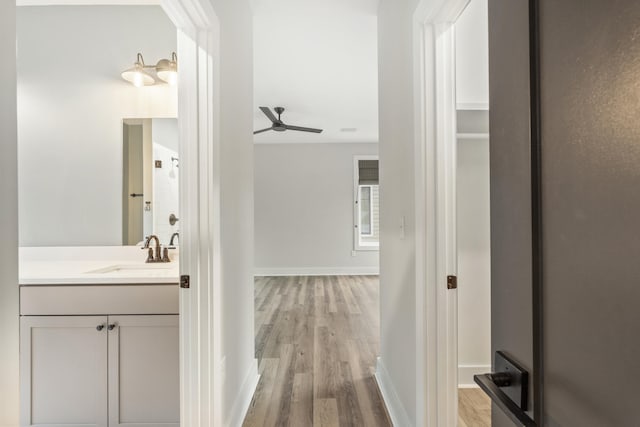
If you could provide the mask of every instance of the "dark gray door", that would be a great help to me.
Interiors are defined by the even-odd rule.
[[[544,0],[540,5],[542,141],[543,286],[544,368],[546,423],[551,426],[640,426],[640,261],[640,47],[640,0]]]
[[[492,342],[492,351],[506,351],[527,370],[533,380],[535,373],[533,308],[532,221],[530,100],[529,21],[528,0],[489,0],[490,103],[490,163],[491,199]],[[513,425],[501,410],[494,406],[493,413],[493,426]],[[532,380],[529,389],[529,408],[533,408],[534,389]]]
[[[529,0],[489,0],[490,34],[492,248],[492,348],[511,352],[530,372],[535,383],[530,387],[530,404],[543,412],[536,415],[538,426],[640,426],[640,362],[640,236],[637,229],[640,218],[640,3],[636,0],[538,0],[539,65],[530,72],[529,25]],[[499,409],[494,409],[494,427],[513,425]],[[532,146],[539,140],[541,156],[538,163]],[[534,84],[539,81],[539,98]]]

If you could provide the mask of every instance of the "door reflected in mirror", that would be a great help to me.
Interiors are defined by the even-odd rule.
[[[156,234],[163,245],[177,246],[179,240],[176,233],[179,233],[179,176],[178,135],[177,118],[150,118],[146,119],[123,119],[123,174],[122,211],[123,219],[122,245],[139,245],[148,235]]]

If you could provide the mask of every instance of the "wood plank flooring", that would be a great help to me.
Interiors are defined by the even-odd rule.
[[[379,293],[377,276],[339,276],[305,277],[256,277],[255,291],[256,323],[256,351],[261,377],[243,425],[249,427],[293,426],[297,427],[392,426],[374,377],[375,364],[379,349]]]
[[[463,389],[459,389],[458,399],[459,403],[459,420],[458,427],[491,427],[491,402],[489,397],[479,388],[467,388]]]

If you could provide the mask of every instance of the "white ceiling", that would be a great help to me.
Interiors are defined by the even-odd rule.
[[[378,142],[377,12],[379,0],[251,0],[254,12],[254,130],[266,128],[271,124],[259,110],[258,106],[284,106],[286,110],[282,117],[286,124],[323,128],[322,135],[292,131],[282,132],[271,131],[255,135],[254,140],[258,143],[363,142]],[[17,5],[106,5],[159,4],[161,0],[17,0]]]
[[[378,0],[254,0],[254,130],[270,127],[270,121],[258,110],[258,106],[282,106],[287,108],[282,118],[286,124],[323,128],[322,135],[292,131],[280,132],[270,131],[253,136],[256,143],[378,142],[377,12]]]

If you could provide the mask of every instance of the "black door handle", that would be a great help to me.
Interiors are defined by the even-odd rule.
[[[131,192],[130,197],[143,197],[143,194],[141,193],[132,193]]]
[[[528,404],[528,372],[504,352],[497,350],[494,364],[496,372],[478,375],[474,375],[474,380],[480,387],[492,400],[497,406],[501,408],[510,419],[516,423],[528,427],[537,427],[536,422],[526,413]]]

